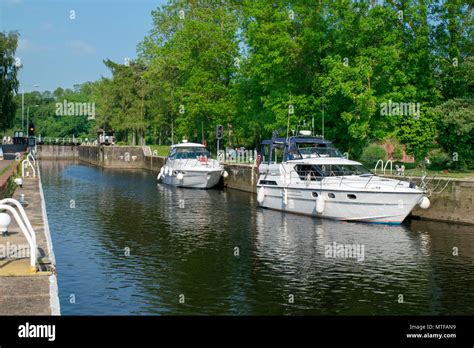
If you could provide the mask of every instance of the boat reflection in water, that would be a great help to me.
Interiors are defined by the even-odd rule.
[[[459,292],[462,283],[472,290],[474,277],[470,264],[474,264],[474,247],[468,226],[452,226],[445,224],[415,221],[399,226],[386,226],[335,221],[322,219],[314,219],[271,210],[259,209],[256,218],[255,255],[258,261],[256,265],[259,273],[271,272],[283,284],[280,289],[282,297],[294,300],[294,305],[288,302],[285,306],[288,313],[335,314],[416,314],[473,313],[474,292]],[[462,258],[453,255],[451,242],[453,238],[464,247]],[[467,286],[466,272],[470,270],[470,282]],[[362,251],[362,257],[356,252],[352,254],[345,250]],[[468,311],[461,303],[472,303]],[[465,240],[471,241],[466,246]],[[462,297],[456,298],[455,293]]]
[[[59,291],[62,315],[119,315],[132,314],[229,315],[406,314],[474,314],[474,237],[471,227],[421,221],[408,221],[401,225],[393,226],[332,221],[258,208],[255,195],[233,190],[194,190],[158,184],[152,173],[130,170],[104,170],[93,166],[63,161],[40,161],[48,218],[57,261]],[[356,254],[337,253],[340,246],[355,246]],[[70,294],[75,294],[77,301],[74,305],[69,300]],[[185,303],[178,302],[181,294],[185,295]],[[458,247],[458,256],[453,256],[453,247]],[[399,295],[403,295],[403,302],[399,304]]]

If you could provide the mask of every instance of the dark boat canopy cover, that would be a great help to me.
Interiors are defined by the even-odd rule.
[[[281,137],[262,141],[262,150],[263,160],[270,163],[275,153],[275,163],[278,156],[284,161],[313,157],[344,157],[336,148],[334,148],[331,142],[320,137],[310,136],[292,136],[294,137],[285,138]],[[278,149],[283,150],[282,154],[278,155],[276,151]],[[298,145],[300,144],[305,144],[302,146]]]

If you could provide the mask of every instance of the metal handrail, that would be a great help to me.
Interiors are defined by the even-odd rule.
[[[0,204],[0,210],[4,210],[8,211],[12,214],[20,228],[27,240],[30,247],[30,265],[36,272],[36,258],[37,248],[36,241],[32,239],[31,235],[29,234],[27,229],[25,225],[15,209],[9,205],[7,204]]]
[[[23,207],[20,202],[12,198],[6,198],[2,200],[0,200],[0,204],[7,204],[14,205],[18,210],[27,228],[30,235],[35,243],[36,243],[36,234],[29,220]]]
[[[34,167],[31,163],[28,158],[22,161],[22,176],[24,179],[25,175],[24,176],[25,166],[26,168],[29,164],[33,171],[33,177],[36,177],[36,171]]]
[[[383,171],[383,160],[381,159],[379,159],[376,164],[375,169],[374,167],[374,171],[375,175],[379,164],[380,162],[381,164],[381,168]]]
[[[33,163],[36,167],[36,160],[32,154],[30,153],[28,153],[27,158],[29,160],[30,156],[33,161]]]
[[[388,164],[390,163],[390,174],[392,174],[393,170],[393,164],[392,160],[387,160],[385,166],[383,168],[383,172],[385,175],[386,169]]]

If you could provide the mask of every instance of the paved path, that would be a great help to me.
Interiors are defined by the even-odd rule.
[[[38,178],[25,178],[22,188],[18,187],[12,197],[19,200],[20,194],[24,194],[28,205],[25,210],[28,217],[36,234],[38,251],[38,258],[40,266],[38,272],[32,272],[29,262],[29,254],[25,252],[28,247],[28,242],[13,218],[9,230],[9,235],[5,237],[0,236],[0,254],[3,250],[4,255],[0,255],[0,315],[44,315],[59,314],[59,302],[57,296],[57,289],[54,265],[54,255],[50,255],[49,238],[49,232],[45,227],[45,223],[43,219],[43,209]],[[17,252],[16,256],[10,255],[15,248]],[[10,250],[8,255],[5,254],[6,249]]]

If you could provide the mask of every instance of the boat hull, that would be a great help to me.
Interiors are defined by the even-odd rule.
[[[196,171],[190,170],[186,170],[186,172],[181,180],[177,179],[177,175],[163,176],[162,181],[163,183],[171,186],[191,188],[204,189],[211,188],[217,185],[224,170],[211,170],[207,171],[203,170]]]
[[[271,187],[265,186],[263,200],[258,204],[262,207],[287,212],[337,220],[367,222],[371,223],[400,224],[410,213],[423,196],[420,192],[407,193],[401,192],[346,191],[330,190],[310,189]],[[317,197],[314,195],[321,196],[324,201],[323,208],[321,213],[317,213]],[[355,198],[350,199],[348,195]]]

